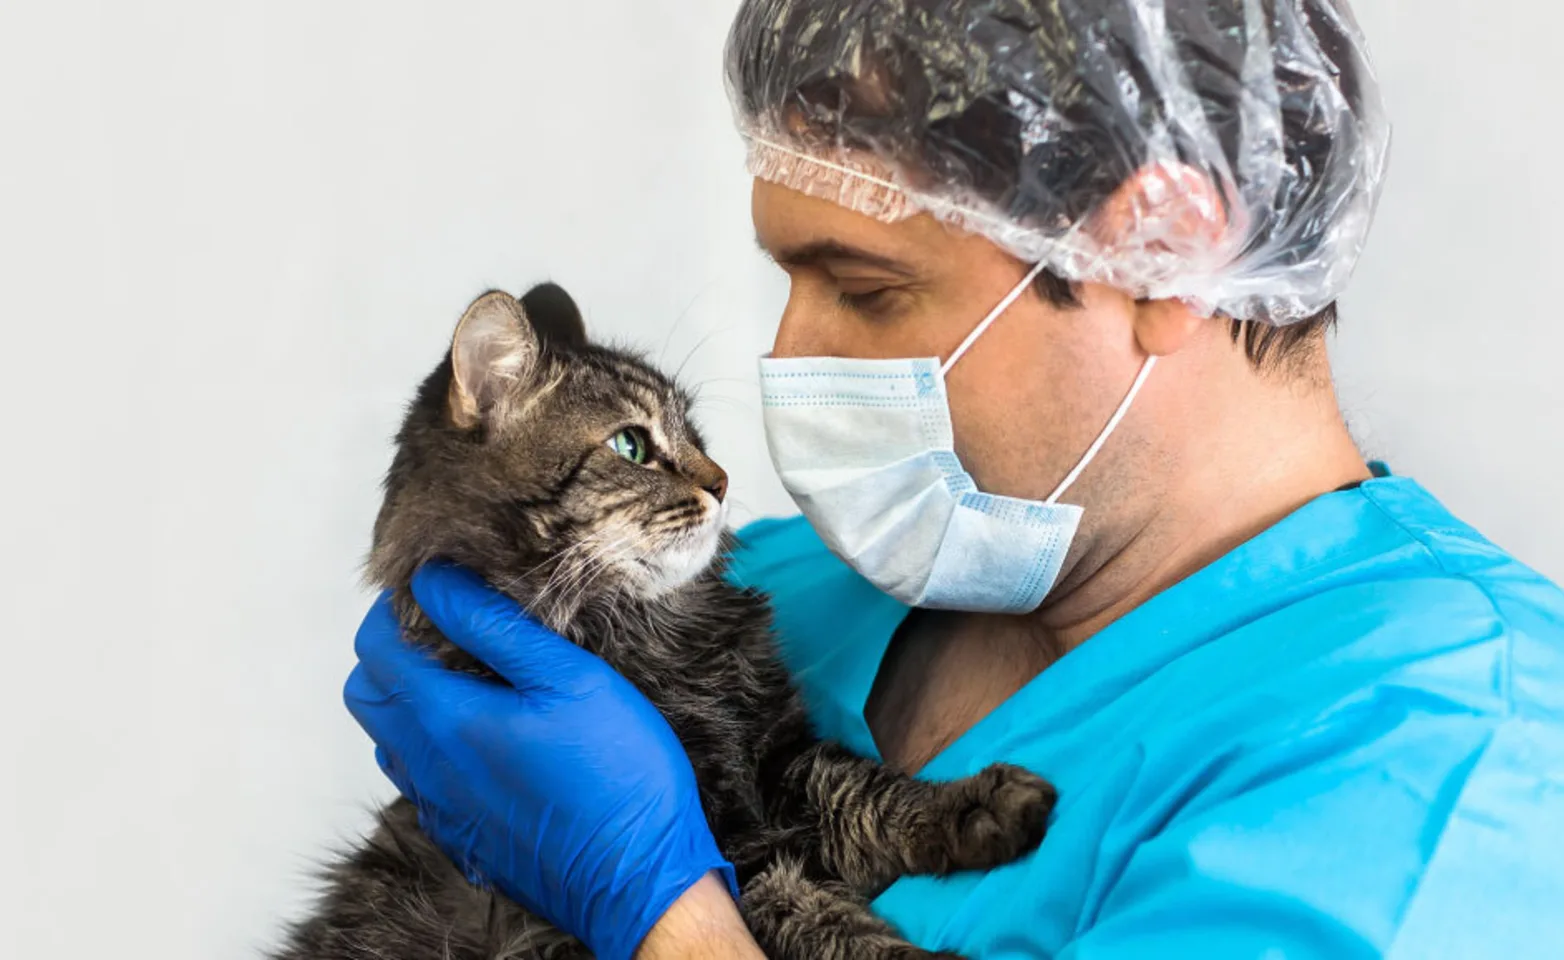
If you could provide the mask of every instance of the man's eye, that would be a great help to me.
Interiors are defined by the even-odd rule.
[[[645,431],[637,427],[630,427],[620,431],[608,440],[607,444],[616,454],[633,463],[643,465],[650,461],[652,453],[652,445],[649,437]]]
[[[839,304],[847,309],[862,313],[870,313],[878,309],[883,309],[889,291],[884,289],[861,293],[840,292],[838,299]]]

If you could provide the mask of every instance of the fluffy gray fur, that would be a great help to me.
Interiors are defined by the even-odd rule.
[[[765,599],[723,579],[725,474],[707,456],[687,416],[690,400],[674,383],[632,355],[588,343],[575,303],[557,286],[543,285],[519,301],[503,293],[486,293],[463,315],[450,354],[424,383],[399,435],[369,565],[371,580],[389,589],[410,641],[428,646],[451,667],[487,675],[487,669],[444,639],[417,610],[408,587],[413,570],[436,557],[472,568],[561,634],[606,659],[662,710],[691,757],[711,828],[742,881],[742,913],[768,956],[792,960],[906,960],[936,956],[907,943],[867,908],[868,899],[901,875],[989,868],[1012,860],[1040,842],[1055,795],[1049,784],[1022,769],[997,765],[972,778],[940,784],[914,780],[817,739],[775,653]],[[275,960],[496,960],[587,957],[584,946],[496,893],[472,885],[420,830],[415,807],[400,800],[382,811],[378,830],[328,868],[317,912],[294,928]],[[636,464],[609,445],[626,426],[639,430],[652,445],[652,458]]]

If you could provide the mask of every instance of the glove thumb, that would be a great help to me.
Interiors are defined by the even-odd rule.
[[[416,602],[445,637],[486,664],[518,690],[540,692],[569,692],[608,673],[611,668],[597,657],[533,620],[514,602],[465,569],[448,564],[432,563],[417,570],[411,584]]]

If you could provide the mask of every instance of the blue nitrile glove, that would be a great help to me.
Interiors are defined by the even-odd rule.
[[[345,687],[347,707],[378,745],[377,758],[398,789],[419,807],[421,826],[470,877],[484,879],[525,907],[582,940],[601,960],[629,960],[649,930],[675,900],[711,870],[722,871],[732,888],[735,879],[709,832],[689,759],[664,718],[639,691],[606,663],[527,618],[517,606],[462,569],[433,565],[416,574],[412,588],[419,605],[446,637],[491,666],[508,684],[452,672],[404,643],[386,597],[375,604],[357,635],[358,664]]]

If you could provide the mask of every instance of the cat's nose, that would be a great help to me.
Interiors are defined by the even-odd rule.
[[[702,489],[713,495],[719,504],[724,501],[728,487],[728,475],[719,467],[713,466],[713,474],[704,478],[700,481]]]

